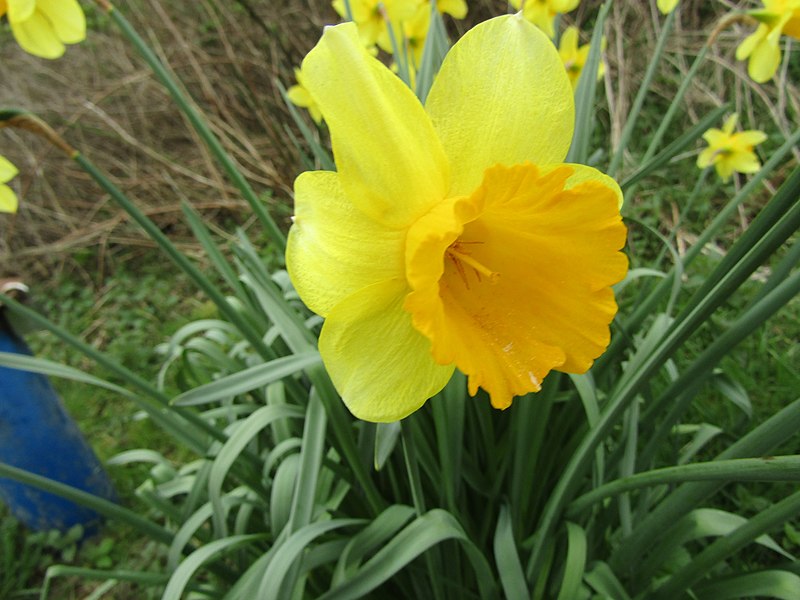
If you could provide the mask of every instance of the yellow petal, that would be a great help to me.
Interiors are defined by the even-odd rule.
[[[758,83],[764,83],[772,78],[776,72],[780,63],[781,57],[780,48],[778,44],[772,44],[766,39],[755,47],[749,58],[748,67],[748,73],[751,78]]]
[[[342,300],[362,288],[383,280],[403,277],[405,232],[388,229],[368,218],[355,207],[341,188],[339,173],[318,171],[302,173],[295,182],[295,212],[294,221],[289,233],[286,255],[287,268],[298,294],[307,306],[316,313],[325,316]]]
[[[26,20],[32,16],[36,8],[36,0],[7,0],[8,17],[10,22],[18,22]]]
[[[557,13],[566,13],[570,12],[579,6],[580,0],[548,0],[548,3],[551,9]]]
[[[557,163],[564,159],[571,143],[574,119],[574,105],[572,89],[556,49],[543,33],[517,14],[498,17],[479,24],[464,35],[448,53],[426,101],[426,107],[450,161],[451,175],[450,196],[468,195],[480,184],[485,170],[498,162],[509,166],[529,160],[541,164]]]
[[[442,13],[446,13],[457,19],[463,19],[467,14],[467,7],[466,0],[437,0],[437,9]]]
[[[313,104],[313,100],[307,90],[300,85],[293,85],[287,91],[287,96],[290,101],[297,106],[307,108]]]
[[[12,163],[2,156],[0,156],[0,183],[5,183],[9,181],[18,174],[18,169]]]
[[[569,167],[572,171],[564,185],[564,189],[570,189],[582,183],[593,181],[614,192],[617,198],[618,207],[622,207],[624,200],[623,194],[617,182],[609,176],[594,168],[578,164],[565,163],[554,165],[547,165],[539,167],[541,177],[545,176],[554,170],[564,167]]]
[[[59,40],[66,44],[73,44],[83,41],[86,36],[86,23],[84,14],[77,0],[36,0],[37,10],[42,12],[50,22]]]
[[[16,213],[18,206],[18,200],[16,195],[10,187],[6,185],[0,184],[0,213]]]
[[[63,55],[65,48],[57,36],[51,24],[42,13],[35,11],[30,17],[23,21],[10,21],[12,32],[17,42],[27,53],[44,58],[55,59]]]
[[[751,55],[756,47],[766,36],[769,30],[769,28],[764,24],[760,24],[757,29],[742,41],[737,48],[735,56],[737,60],[745,60]]]
[[[437,253],[435,236],[416,235],[427,244],[415,250],[410,232],[407,253],[408,271],[419,274],[405,303],[416,327],[431,339],[433,355],[440,364],[452,362],[468,375],[471,394],[480,386],[490,393],[494,407],[508,407],[513,396],[538,390],[542,379],[552,369],[584,373],[609,342],[609,324],[617,309],[610,286],[624,277],[628,260],[619,252],[627,233],[619,215],[617,192],[592,179],[565,189],[573,168],[564,165],[543,175],[529,162],[509,168],[498,165],[487,170],[482,184],[470,198],[452,201],[449,221],[443,216],[433,229],[443,227],[448,233],[439,240]],[[438,265],[434,269],[418,264],[427,260]]]
[[[404,418],[422,406],[426,400],[440,391],[451,377],[454,367],[437,365],[431,356],[430,341],[412,326],[411,316],[403,307],[403,299],[407,290],[406,283],[400,279],[372,285],[357,292],[340,303],[330,312],[324,324],[319,342],[321,356],[336,388],[350,411],[360,419],[377,422],[391,422]]]
[[[756,130],[748,130],[737,133],[734,137],[735,137],[734,143],[739,147],[747,147],[751,148],[754,146],[764,142],[767,138],[767,136],[764,132]]]
[[[736,127],[738,120],[738,113],[733,113],[726,119],[723,125],[722,132],[728,136],[730,136],[734,131]]]
[[[712,128],[703,133],[702,137],[709,145],[715,148],[719,148],[727,146],[730,138],[729,134],[722,130],[714,128]]]
[[[794,10],[794,12],[792,16],[783,27],[783,33],[796,39],[800,40],[800,6]]]
[[[320,41],[304,60],[302,68],[305,86],[318,105],[330,129],[334,157],[344,190],[354,204],[365,213],[389,225],[405,226],[417,219],[445,196],[447,185],[447,162],[429,119],[414,93],[385,66],[365,51],[352,22],[327,28]]]
[[[718,155],[717,149],[713,147],[708,147],[703,150],[699,155],[696,163],[698,168],[704,169],[710,166],[715,162]]]
[[[761,167],[760,161],[753,151],[740,151],[733,154],[729,159],[732,170],[742,173],[755,173],[759,171]]]
[[[718,159],[715,162],[715,168],[718,174],[724,182],[728,181],[734,171],[734,168],[730,160],[726,159],[726,156],[719,155]]]
[[[659,10],[662,14],[668,14],[672,12],[678,4],[678,0],[657,0],[657,6]]]
[[[522,12],[523,17],[528,21],[540,29],[549,39],[553,39],[555,35],[554,23],[556,14],[544,1],[525,1]]]
[[[562,59],[564,55],[571,56],[577,54],[579,39],[579,32],[576,26],[569,26],[562,34],[559,44],[559,50],[562,54]]]

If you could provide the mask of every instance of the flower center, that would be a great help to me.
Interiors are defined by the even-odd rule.
[[[465,286],[469,289],[469,283],[468,272],[472,272],[479,283],[482,282],[482,276],[488,278],[491,282],[495,282],[499,279],[499,274],[493,271],[477,260],[470,253],[470,245],[477,244],[484,244],[480,241],[466,241],[456,240],[446,249],[445,254],[446,258],[452,263]]]

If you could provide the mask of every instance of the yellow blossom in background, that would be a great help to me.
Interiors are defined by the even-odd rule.
[[[566,13],[576,9],[581,0],[524,0],[524,6],[521,0],[510,0],[510,5],[519,11],[521,4],[524,17],[544,31],[551,39],[555,38],[554,19],[559,14]]]
[[[376,45],[381,37],[387,33],[386,18],[388,17],[394,27],[413,16],[422,3],[427,4],[424,0],[350,0],[349,4],[352,14],[353,21],[356,25],[365,45],[370,46]],[[332,5],[338,14],[343,18],[348,18],[344,0],[334,0]]]
[[[567,72],[573,91],[576,87],[580,76],[589,54],[590,44],[579,46],[579,32],[576,27],[570,26],[562,34],[559,44],[559,54]],[[601,79],[605,72],[605,64],[601,61],[598,68],[597,78]],[[603,37],[603,46],[605,46],[605,40]]]
[[[303,74],[301,69],[295,68],[294,73],[297,84],[290,87],[287,91],[287,96],[290,102],[297,106],[302,107],[307,109],[316,123],[320,124],[322,121],[322,116],[318,106],[305,87],[303,83]]]
[[[665,15],[671,13],[676,7],[678,3],[678,0],[657,0],[657,6],[660,12]]]
[[[393,30],[399,44],[404,42],[408,52],[408,56],[411,70],[415,70],[420,66],[426,38],[430,25],[431,10],[430,5],[424,4],[419,6],[414,15],[399,23]],[[391,54],[393,50],[391,39],[387,28],[378,39],[378,46],[383,50]]]
[[[766,133],[756,130],[734,132],[738,119],[738,115],[734,113],[725,122],[722,129],[711,128],[702,135],[709,146],[699,154],[696,165],[700,168],[706,168],[713,165],[723,181],[727,181],[734,171],[742,173],[756,173],[762,165],[753,150],[754,146],[761,143],[767,139]]]
[[[19,173],[13,164],[2,156],[0,156],[0,213],[16,213],[18,206],[18,200],[16,194],[9,186],[5,185]]]
[[[77,0],[0,0],[0,17],[7,15],[14,36],[17,42],[26,52],[43,58],[54,59],[64,55],[65,44],[74,44],[84,40],[86,33],[85,16]]]
[[[495,408],[508,408],[514,397],[538,390],[549,370],[584,373],[609,343],[609,325],[617,310],[611,285],[624,278],[628,260],[620,251],[627,235],[619,213],[622,197],[618,184],[592,167],[563,163],[573,136],[574,106],[572,90],[555,47],[542,32],[517,14],[493,18],[468,31],[448,52],[424,105],[398,77],[364,50],[353,23],[330,27],[302,63],[306,86],[317,101],[330,130],[336,171],[305,172],[295,182],[295,216],[287,244],[287,268],[297,291],[308,307],[325,318],[318,347],[333,383],[352,413],[362,419],[387,423],[407,416],[444,387],[456,367],[467,375],[470,394],[486,389]]]
[[[462,19],[466,17],[468,10],[466,0],[436,0],[438,12],[445,14],[448,14],[457,19]]]
[[[748,60],[748,74],[755,82],[764,83],[773,77],[777,70],[781,60],[780,37],[784,34],[800,40],[800,0],[764,0],[764,8],[747,12],[760,22],[758,28],[741,43],[737,49],[736,56],[737,60]]]

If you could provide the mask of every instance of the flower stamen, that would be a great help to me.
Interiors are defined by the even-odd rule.
[[[482,282],[481,275],[488,277],[490,281],[495,282],[500,275],[488,268],[467,253],[463,251],[462,245],[469,243],[482,243],[480,242],[463,242],[455,241],[445,252],[453,262],[467,288],[468,284],[463,267],[464,264],[470,267],[474,272],[479,282]]]

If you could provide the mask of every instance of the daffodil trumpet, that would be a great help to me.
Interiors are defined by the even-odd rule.
[[[302,62],[305,84],[329,126],[337,171],[305,172],[295,182],[295,215],[287,246],[287,267],[297,292],[309,308],[325,318],[319,341],[319,351],[334,384],[350,411],[364,421],[391,422],[410,415],[444,387],[456,367],[467,375],[470,394],[483,387],[495,408],[508,408],[514,397],[537,391],[550,370],[584,373],[609,343],[609,325],[617,310],[611,286],[625,276],[628,261],[621,251],[627,234],[619,213],[623,195],[615,181],[592,167],[564,163],[575,126],[573,92],[557,50],[544,34],[518,14],[492,18],[466,33],[449,51],[423,105],[401,80],[365,50],[355,25],[349,23],[327,28],[318,44]]]

